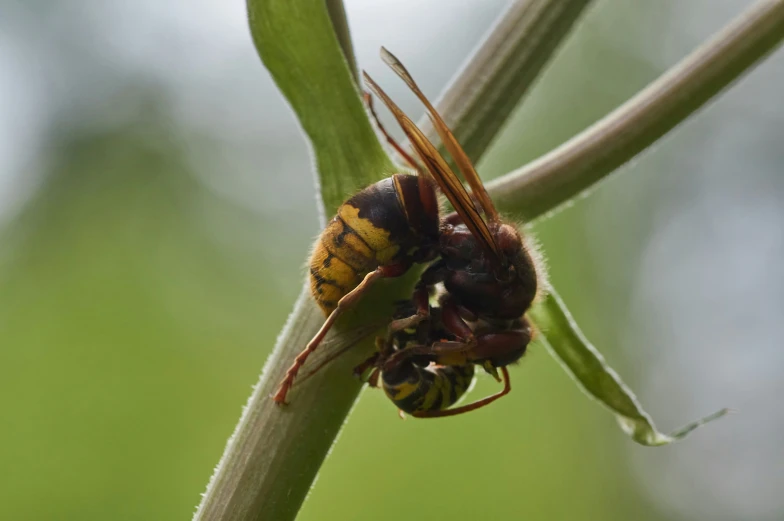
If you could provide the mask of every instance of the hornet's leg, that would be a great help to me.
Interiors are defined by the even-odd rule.
[[[378,386],[379,379],[380,375],[380,371],[377,367],[369,376],[367,382],[369,387],[373,388],[377,388]]]
[[[378,383],[379,369],[378,370],[379,360],[381,357],[381,353],[376,352],[367,359],[359,364],[352,370],[355,377],[360,378],[370,369],[373,368],[373,369],[368,376],[366,383],[371,387],[377,387]]]
[[[354,376],[361,379],[364,374],[370,369],[373,368],[366,381],[369,387],[374,388],[378,387],[378,382],[380,374],[379,366],[381,365],[381,361],[387,357],[388,345],[382,338],[376,338],[377,351],[361,363],[354,367],[353,372]]]
[[[407,363],[411,359],[417,357],[427,357],[427,362],[431,361],[430,355],[432,351],[429,346],[419,345],[413,345],[397,351],[384,358],[380,363],[379,366],[382,372],[388,372],[398,370],[403,363]]]
[[[477,401],[463,406],[451,409],[440,410],[422,411],[413,413],[412,416],[419,418],[429,418],[453,416],[475,410],[485,406],[508,394],[511,390],[510,378],[506,367],[500,367],[504,381],[504,387],[500,392]]]
[[[314,375],[330,363],[350,350],[360,341],[364,338],[364,335],[356,337],[356,339],[347,343],[346,345],[327,357],[305,375],[300,377],[297,381],[298,385]]]
[[[360,378],[367,372],[370,368],[377,367],[379,363],[379,359],[382,358],[382,353],[381,348],[365,360],[354,367],[352,372],[355,377]]]
[[[429,301],[431,288],[443,279],[444,272],[446,268],[446,264],[443,259],[439,259],[431,264],[422,274],[416,286],[412,299],[416,309],[416,313],[412,316],[394,320],[388,325],[387,338],[389,340],[394,333],[417,325],[429,317],[430,313]]]
[[[408,317],[392,320],[388,326],[387,331],[387,339],[390,340],[394,333],[407,329],[412,328],[416,326],[429,317],[429,295],[426,287],[417,287],[414,293],[413,298],[416,310],[415,314]]]
[[[293,363],[287,371],[273,399],[277,404],[282,405],[286,403],[286,396],[293,383],[298,372],[310,354],[315,351],[341,313],[355,304],[368,289],[380,278],[398,276],[405,272],[405,267],[397,265],[382,266],[367,274],[359,285],[340,299],[336,307],[331,313],[317,333],[304,349],[295,359]]]
[[[469,348],[477,344],[473,331],[466,321],[463,316],[469,312],[457,304],[457,303],[450,295],[446,295],[441,299],[442,319],[444,327],[458,339],[466,344]],[[469,320],[477,318],[472,316]]]

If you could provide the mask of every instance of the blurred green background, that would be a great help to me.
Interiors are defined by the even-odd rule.
[[[0,0],[0,489],[0,520],[128,520],[189,519],[302,283],[304,258],[318,230],[310,157],[295,120],[256,55],[249,38],[243,2],[28,1]],[[513,395],[480,412],[438,421],[399,420],[394,407],[378,392],[364,392],[300,514],[301,520],[504,519],[778,520],[784,518],[784,412],[778,401],[781,394],[784,228],[784,56],[779,52],[712,105],[593,192],[535,229],[550,261],[552,280],[589,336],[630,384],[664,431],[726,405],[742,411],[669,448],[646,449],[628,441],[605,410],[583,396],[547,353],[536,347],[513,372]],[[751,3],[744,0],[602,1],[595,4],[479,167],[486,179],[503,173],[552,148],[624,101]],[[359,61],[413,115],[421,109],[376,57],[382,43],[398,54],[430,95],[438,93],[503,8],[504,2],[345,1]],[[495,382],[481,379],[473,395],[495,392]]]

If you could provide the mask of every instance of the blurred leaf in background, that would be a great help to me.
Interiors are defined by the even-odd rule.
[[[318,233],[310,159],[292,115],[258,61],[248,35],[244,5],[171,3],[0,2],[0,219],[0,469],[0,519],[188,519],[298,291],[309,241]],[[381,392],[365,391],[300,516],[305,520],[464,518],[597,519],[780,519],[784,513],[781,429],[784,417],[778,406],[782,301],[782,150],[784,62],[779,52],[721,99],[599,189],[536,229],[550,260],[552,278],[587,334],[626,378],[664,429],[728,404],[744,412],[680,444],[650,452],[625,439],[610,415],[585,398],[544,350],[535,346],[513,373],[514,393],[492,407],[454,419],[401,422]],[[506,172],[558,144],[625,100],[741,10],[747,2],[597,2],[479,168],[486,178]],[[346,1],[359,62],[413,115],[419,106],[376,57],[382,43],[401,56],[429,95],[440,90],[503,7],[502,0],[479,3],[366,2]],[[495,381],[480,379],[476,396],[495,391]]]

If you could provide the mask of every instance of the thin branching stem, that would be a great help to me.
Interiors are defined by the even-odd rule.
[[[595,185],[600,180],[645,149],[687,118],[748,71],[781,43],[784,36],[784,0],[764,0],[755,4],[707,42],[623,105],[583,132],[537,160],[490,183],[488,188],[499,207],[519,218],[530,221],[551,211]]]
[[[590,4],[591,0],[515,0],[510,3],[436,101],[435,106],[445,119],[473,162],[477,162],[500,131],[513,110],[537,80],[550,59],[568,35],[576,22]],[[424,117],[417,123],[429,138],[436,143],[437,135],[428,118]]]

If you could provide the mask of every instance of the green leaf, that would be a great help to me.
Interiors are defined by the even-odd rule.
[[[698,427],[708,422],[721,417],[728,413],[730,409],[724,409],[689,424],[667,435],[658,431],[649,415],[645,412],[636,397],[583,334],[557,294],[553,291],[528,313],[542,335],[539,339],[587,394],[600,402],[611,410],[616,416],[621,427],[634,441],[647,446],[656,446],[665,445],[681,439]]]
[[[248,0],[247,4],[253,41],[265,65],[295,112],[310,141],[316,160],[321,193],[327,216],[331,217],[342,202],[353,192],[395,172],[395,167],[379,142],[363,107],[360,95],[338,41],[324,0]]]

